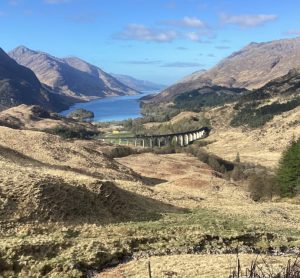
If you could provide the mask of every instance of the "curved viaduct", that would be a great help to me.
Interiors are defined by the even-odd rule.
[[[210,129],[207,127],[203,127],[196,130],[178,133],[165,134],[159,135],[137,135],[134,137],[109,137],[101,138],[102,141],[107,141],[113,143],[124,144],[128,144],[126,145],[132,144],[136,146],[142,146],[143,148],[148,147],[152,148],[155,147],[169,146],[174,144],[183,147],[199,139],[205,138],[209,135]]]

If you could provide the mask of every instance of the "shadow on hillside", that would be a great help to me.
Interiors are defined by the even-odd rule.
[[[0,156],[4,157],[5,159],[17,164],[21,166],[40,167],[44,167],[55,170],[70,171],[80,174],[92,177],[93,178],[101,179],[105,178],[104,175],[98,172],[97,173],[93,173],[83,169],[62,165],[55,165],[47,163],[42,162],[33,158],[23,154],[15,150],[0,145]],[[167,182],[167,180],[148,177],[142,176],[137,173],[130,168],[127,169],[130,169],[130,174],[136,178],[140,179],[143,183],[149,186],[154,186],[162,183]],[[119,163],[115,161],[116,165]],[[93,152],[97,152],[94,149]],[[120,164],[124,167],[126,166]]]
[[[151,221],[159,220],[163,213],[182,213],[187,211],[172,205],[127,191],[116,186],[113,182],[105,181],[97,181],[91,184],[86,185],[80,184],[75,185],[68,183],[62,179],[54,176],[43,177],[33,184],[20,187],[10,185],[10,188],[6,187],[6,190],[1,190],[1,196],[8,201],[2,211],[0,221],[20,221],[24,223],[31,222],[49,222],[90,223],[108,224],[113,223]],[[17,181],[22,184],[22,180]]]
[[[149,186],[155,186],[159,184],[168,182],[168,180],[155,178],[143,176],[140,176],[141,181],[145,184]]]
[[[30,173],[32,177],[32,182],[28,183],[27,177],[7,186],[3,183],[1,190],[1,196],[8,201],[2,211],[1,216],[1,221],[13,221],[13,220],[25,222],[37,221],[44,222],[46,221],[55,222],[65,221],[75,223],[99,223],[103,224],[133,221],[152,221],[160,219],[163,213],[177,213],[186,212],[186,210],[160,201],[125,190],[120,188],[110,181],[105,181],[97,180],[93,182],[83,184],[80,180],[75,180],[69,182],[62,178],[50,175],[40,175],[38,171]],[[66,167],[55,166],[46,164],[3,146],[0,146],[0,157],[3,157],[22,166],[34,166],[39,167],[44,166],[57,169],[63,169]],[[68,168],[67,170],[94,176],[79,169]],[[99,175],[94,177],[99,179]]]
[[[43,167],[55,170],[70,171],[74,172],[78,174],[82,174],[88,176],[99,179],[104,178],[104,177],[105,176],[98,172],[96,173],[92,173],[83,169],[62,165],[54,165],[49,163],[45,163],[28,156],[17,151],[0,145],[0,158],[1,156],[5,159],[21,166],[38,167]]]

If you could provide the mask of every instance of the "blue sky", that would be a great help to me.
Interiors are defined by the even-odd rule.
[[[294,0],[190,0],[0,0],[0,30],[1,46],[6,52],[21,44],[36,50],[41,50],[58,57],[77,56],[100,67],[108,72],[127,74],[139,78],[165,84],[170,84],[195,71],[212,67],[223,58],[251,42],[260,42],[283,38],[289,38],[300,36],[300,1]]]

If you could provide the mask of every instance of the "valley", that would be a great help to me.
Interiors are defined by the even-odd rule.
[[[285,252],[287,257],[275,257],[265,258],[275,264],[296,256],[299,251],[299,204],[282,201],[257,203],[251,199],[246,184],[225,179],[206,164],[194,157],[184,153],[170,154],[141,153],[113,159],[114,149],[120,147],[106,145],[96,141],[66,141],[56,136],[34,131],[13,131],[8,128],[1,128],[1,205],[5,213],[1,215],[1,262],[4,276],[8,277],[17,271],[19,277],[37,274],[50,277],[69,275],[76,277],[93,273],[127,260],[134,260],[115,269],[105,271],[100,277],[113,277],[119,272],[126,277],[140,277],[148,274],[145,262],[151,261],[154,274],[160,275],[171,270],[179,275],[187,267],[190,261],[196,261],[200,268],[194,268],[186,275],[207,274],[210,270],[201,271],[201,262],[218,261],[217,275],[221,275],[231,265],[229,261],[234,255],[225,258],[223,254],[234,254],[237,246],[243,254],[258,252],[270,254]],[[245,264],[249,264],[253,255],[241,255]],[[163,256],[163,265],[158,261],[156,256]],[[35,145],[30,144],[34,137]],[[22,139],[23,145],[17,144]],[[27,184],[26,189],[21,185]],[[173,266],[177,262],[178,268]]]
[[[139,99],[144,96],[151,94],[151,92],[142,93],[137,95],[132,96],[128,96],[110,97],[91,101],[82,103],[78,103],[72,106],[67,110],[61,112],[62,115],[66,115],[72,111],[79,108],[83,108],[93,112],[94,114],[93,120],[96,121],[108,122],[111,121],[120,121],[125,120],[131,118],[136,118],[141,117],[140,108],[140,104]]]
[[[39,275],[47,277],[143,277],[148,275],[148,263],[150,260],[152,275],[159,276],[176,275],[180,277],[202,276],[223,277],[235,266],[236,251],[238,247],[244,271],[256,257],[252,253],[259,253],[259,264],[263,267],[266,261],[275,269],[280,269],[289,259],[294,260],[299,252],[300,231],[299,198],[285,199],[278,196],[258,202],[254,201],[249,190],[249,178],[230,177],[215,165],[215,155],[232,163],[238,154],[241,162],[247,164],[245,171],[259,171],[266,167],[270,172],[276,168],[282,152],[293,136],[299,136],[299,131],[292,124],[299,112],[297,108],[275,117],[261,129],[248,129],[228,126],[232,116],[230,108],[233,103],[199,112],[182,112],[169,121],[161,123],[144,123],[144,128],[163,131],[167,128],[186,128],[201,124],[201,117],[209,118],[212,130],[209,136],[183,148],[163,148],[153,150],[77,138],[66,138],[49,133],[49,125],[74,129],[78,125],[85,129],[95,129],[91,123],[81,123],[72,119],[56,118],[55,114],[48,114],[34,107],[19,106],[0,113],[0,121],[16,125],[15,129],[1,127],[0,139],[1,145],[0,159],[1,163],[1,244],[0,248],[2,272],[5,278],[16,274],[20,277]],[[208,161],[200,157],[209,153]],[[204,263],[209,265],[203,270]],[[190,268],[191,263],[197,267]]]
[[[0,277],[79,277],[216,277],[234,278],[241,277],[288,278],[299,277],[300,231],[300,193],[299,180],[300,158],[300,73],[298,60],[300,48],[299,38],[261,43],[252,43],[227,57],[210,70],[198,71],[169,87],[119,74],[108,74],[100,68],[76,57],[60,58],[21,46],[7,53],[0,49]],[[124,65],[158,65],[161,61],[116,61]],[[153,93],[140,93],[146,88]]]

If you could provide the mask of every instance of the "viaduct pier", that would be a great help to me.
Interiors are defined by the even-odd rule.
[[[154,147],[160,147],[173,145],[177,145],[183,147],[189,145],[190,143],[200,139],[206,138],[209,134],[210,130],[208,127],[202,127],[202,128],[195,130],[178,133],[165,134],[155,135],[138,135],[131,137],[106,137],[100,138],[103,142],[107,142],[121,144],[140,146],[144,148],[147,147],[153,148]]]

